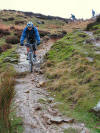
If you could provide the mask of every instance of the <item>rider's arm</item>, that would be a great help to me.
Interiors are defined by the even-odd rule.
[[[20,44],[23,45],[23,43],[26,37],[26,28],[25,28],[22,33],[20,40]]]
[[[36,27],[34,27],[35,35],[35,39],[37,40],[37,44],[40,44],[40,36],[38,31]]]

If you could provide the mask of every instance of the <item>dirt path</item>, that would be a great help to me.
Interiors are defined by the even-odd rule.
[[[40,87],[44,84],[45,80],[45,79],[41,71],[40,66],[43,61],[43,57],[48,50],[49,50],[53,43],[53,40],[49,40],[48,42],[41,45],[41,49],[39,49],[37,54],[38,56],[37,58],[38,60],[35,66],[34,67],[34,72],[30,74],[29,72],[24,78],[16,79],[17,83],[15,87],[16,93],[15,99],[15,103],[17,107],[17,115],[21,117],[22,117],[24,125],[24,133],[63,133],[65,129],[70,128],[68,127],[77,128],[79,131],[79,133],[88,133],[88,132],[83,123],[77,123],[73,120],[75,119],[67,118],[65,118],[56,108],[55,110],[55,105],[58,104],[62,104],[60,103],[55,103],[54,100],[49,94],[46,90],[46,88]],[[26,61],[26,50],[24,47],[20,47],[20,49],[18,49],[18,52],[20,56],[19,62],[17,67],[16,65],[16,70],[19,72],[23,72],[28,71],[28,61]]]

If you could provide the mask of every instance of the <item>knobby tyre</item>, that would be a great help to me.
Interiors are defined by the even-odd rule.
[[[30,57],[29,64],[29,71],[32,72],[33,70],[33,60],[32,62],[33,56],[31,52],[29,56]]]

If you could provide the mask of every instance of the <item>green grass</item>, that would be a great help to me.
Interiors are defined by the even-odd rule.
[[[0,46],[4,45],[5,43],[5,37],[1,37],[3,38],[0,38]]]
[[[79,121],[84,122],[88,128],[90,128],[92,133],[99,133],[95,128],[97,122],[98,122],[99,118],[97,118],[94,114],[89,112],[97,103],[100,99],[100,90],[99,92],[100,84],[100,80],[99,82],[100,76],[100,56],[96,55],[95,52],[97,48],[92,44],[91,43],[85,44],[83,43],[89,38],[88,35],[83,32],[76,31],[74,32],[69,34],[62,39],[58,41],[53,45],[51,49],[45,57],[46,60],[45,65],[45,73],[46,77],[50,80],[47,83],[48,90],[51,91],[52,96],[56,95],[55,99],[60,102],[64,103],[63,105],[59,105],[58,109],[59,108],[65,115],[70,115],[68,116],[73,117]],[[93,62],[88,61],[87,57],[90,57],[94,59]]]
[[[22,133],[23,131],[23,125],[22,118],[18,117],[16,117],[16,112],[12,112],[10,115],[11,123],[11,130],[10,128],[11,132],[11,133],[18,132],[18,133]]]

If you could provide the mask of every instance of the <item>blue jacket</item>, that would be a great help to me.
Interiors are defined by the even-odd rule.
[[[27,32],[28,28],[26,26],[22,33],[20,40],[20,43],[23,44],[25,39],[27,39],[27,41],[29,41],[27,37]],[[40,42],[40,36],[38,31],[36,27],[34,27],[35,40],[37,40],[38,45]],[[32,34],[33,33],[31,29],[30,34]]]

